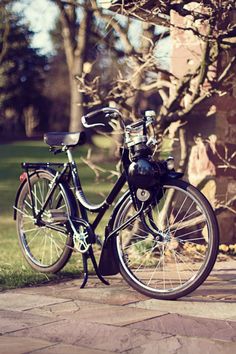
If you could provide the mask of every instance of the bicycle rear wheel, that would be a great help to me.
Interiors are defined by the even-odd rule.
[[[38,226],[35,222],[33,215],[33,210],[31,198],[27,182],[25,183],[19,196],[16,221],[17,225],[17,230],[20,247],[25,258],[32,268],[38,271],[46,273],[57,273],[68,261],[72,252],[73,242],[72,238],[68,234],[65,225],[65,223],[69,216],[72,217],[73,211],[71,205],[69,192],[66,187],[60,183],[56,188],[50,199],[46,209],[42,216],[42,221],[49,226]],[[54,176],[50,171],[38,171],[30,177],[30,182],[32,189],[32,195],[36,213],[38,213],[46,199],[48,192],[50,188],[50,184]],[[57,228],[54,231],[53,227]],[[64,221],[61,220],[63,217]]]
[[[161,299],[176,299],[186,295],[196,289],[207,277],[212,269],[218,253],[219,237],[217,221],[214,212],[205,197],[195,188],[184,181],[172,180],[165,184],[160,192],[145,211],[145,223],[156,230],[151,234],[139,218],[138,218],[124,230],[120,231],[114,242],[115,254],[119,263],[120,271],[125,280],[136,290],[150,297]],[[120,209],[115,220],[114,227],[118,226],[130,218],[136,212],[129,196]],[[158,233],[159,239],[154,235]]]

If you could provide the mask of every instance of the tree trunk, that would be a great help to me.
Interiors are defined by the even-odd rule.
[[[30,105],[30,106],[24,109],[23,113],[25,121],[24,125],[25,129],[25,132],[27,137],[31,137],[34,136],[35,132],[35,130],[39,124],[39,120],[37,116],[37,113],[33,105]]]
[[[71,132],[84,130],[81,122],[81,118],[83,114],[83,95],[78,89],[78,85],[75,78],[76,75],[81,76],[83,72],[83,65],[85,60],[88,42],[87,37],[92,17],[92,12],[88,9],[84,8],[83,18],[80,24],[80,27],[77,36],[77,45],[73,52],[73,64],[71,65],[70,76],[71,101],[70,119],[69,132]]]
[[[83,10],[81,13],[81,20],[78,27],[76,9],[75,5],[71,1],[71,6],[67,6],[60,0],[55,0],[61,12],[62,36],[63,36],[65,53],[66,57],[69,74],[70,86],[70,117],[69,132],[82,131],[81,118],[83,114],[83,94],[78,91],[78,86],[75,77],[76,75],[81,76],[83,71],[83,64],[85,60],[88,47],[88,34],[90,27],[93,13],[89,4],[84,4]]]
[[[70,118],[69,131],[71,132],[75,132],[82,131],[83,127],[81,122],[81,118],[83,115],[83,105],[82,107],[83,101],[83,95],[82,93],[78,91],[78,86],[76,81],[74,77],[74,75],[70,74],[70,91],[71,95],[70,102]]]

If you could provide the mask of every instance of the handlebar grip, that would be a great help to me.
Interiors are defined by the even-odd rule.
[[[87,121],[87,119],[94,117],[97,115],[99,116],[99,115],[103,113],[104,114],[115,114],[120,116],[121,115],[118,109],[107,107],[99,109],[98,109],[87,114],[83,116],[82,115],[81,121],[84,127],[87,128],[95,127],[100,126],[105,126],[105,124],[101,122],[102,123],[97,123],[89,124]]]
[[[98,124],[100,123],[92,124],[88,124],[86,120],[87,116],[82,116],[81,120],[82,124],[85,128],[89,128],[99,126],[104,126],[104,124],[102,123]]]

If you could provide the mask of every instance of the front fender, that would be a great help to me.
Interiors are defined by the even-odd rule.
[[[174,171],[168,171],[164,178],[164,180],[169,179],[173,179],[171,180],[175,179],[179,179],[183,177],[184,175],[184,173],[178,172],[177,172],[173,170]]]
[[[114,251],[114,236],[108,239],[108,235],[113,231],[115,218],[121,206],[124,202],[126,198],[128,198],[130,191],[128,190],[119,200],[116,204],[112,213],[105,231],[105,238],[100,258],[99,263],[99,270],[100,272],[103,276],[108,275],[115,275],[119,273],[119,266],[115,258]]]

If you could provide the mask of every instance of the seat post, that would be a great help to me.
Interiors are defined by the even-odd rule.
[[[73,163],[74,161],[73,162],[73,157],[70,149],[68,148],[66,151],[69,163]]]

